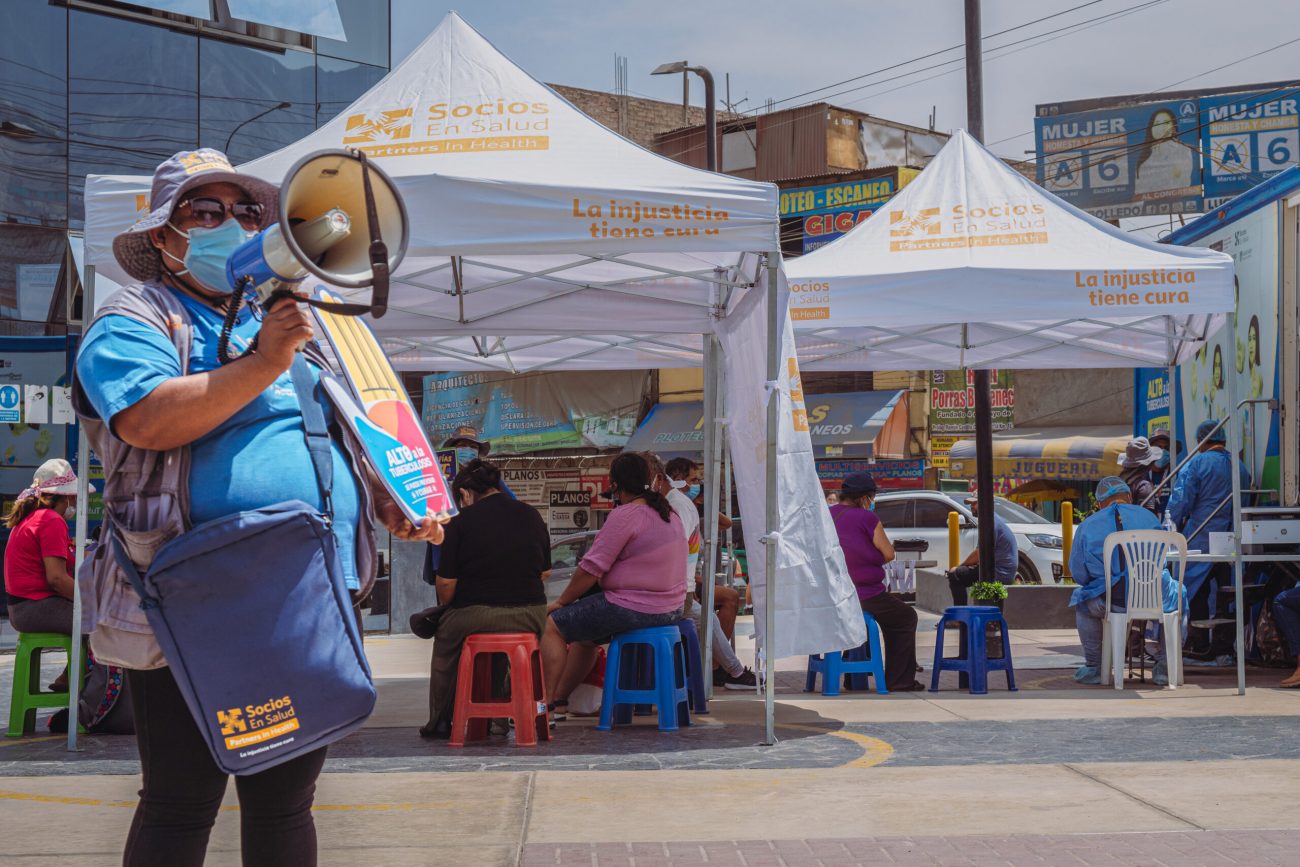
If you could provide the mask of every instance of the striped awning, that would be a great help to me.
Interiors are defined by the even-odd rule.
[[[1119,426],[1086,429],[1070,428],[1027,428],[995,433],[993,442],[994,476],[1028,479],[1097,480],[1104,476],[1117,474],[1120,468],[1118,460],[1131,436],[1129,428]],[[974,439],[965,439],[954,444],[950,453],[950,476],[957,478],[974,478],[976,471]]]

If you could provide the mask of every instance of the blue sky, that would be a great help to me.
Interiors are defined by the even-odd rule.
[[[392,0],[394,66],[453,8],[523,68],[543,81],[611,91],[615,53],[628,57],[629,89],[635,94],[680,101],[680,78],[648,75],[658,63],[683,59],[709,67],[717,78],[721,97],[725,73],[730,73],[732,98],[745,110],[761,108],[766,98],[780,99],[962,43],[962,0],[924,0],[908,4],[838,0],[804,3],[769,0],[660,0],[644,3],[555,0],[480,0],[454,8],[425,0]],[[1216,72],[1207,71],[1300,36],[1300,22],[1292,0],[1100,0],[1074,11],[987,41],[986,48],[1107,15],[1117,15],[1045,42],[1010,46],[985,62],[986,139],[1003,156],[1018,156],[1032,145],[1033,110],[1036,103],[1152,91],[1189,78],[1177,90],[1300,78],[1300,42]],[[924,126],[933,106],[941,131],[965,126],[964,80],[959,62],[884,83],[880,80],[962,57],[959,49],[830,91],[782,103],[792,105],[867,83],[871,86],[825,100],[890,119]],[[986,35],[1082,5],[1085,0],[984,0],[983,24]]]

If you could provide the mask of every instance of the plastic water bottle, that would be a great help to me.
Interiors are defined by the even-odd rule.
[[[1165,510],[1162,525],[1163,529],[1168,532],[1177,532],[1176,527],[1169,510]]]

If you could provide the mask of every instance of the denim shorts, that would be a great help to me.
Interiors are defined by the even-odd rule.
[[[681,608],[665,613],[643,613],[620,606],[608,600],[603,592],[582,598],[553,612],[550,616],[562,636],[569,642],[607,643],[617,634],[644,628],[674,625],[682,618]]]

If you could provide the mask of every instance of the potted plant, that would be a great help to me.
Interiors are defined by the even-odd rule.
[[[969,592],[970,597],[976,602],[1001,608],[1008,595],[1006,587],[1001,582],[991,581],[980,581],[971,586]]]
[[[972,585],[969,592],[970,596],[975,604],[992,605],[1002,610],[1008,594],[1006,586],[999,582],[993,581],[980,581]],[[1003,654],[1002,638],[999,634],[999,627],[993,623],[987,623],[986,631],[987,652],[990,658],[1001,658]]]

